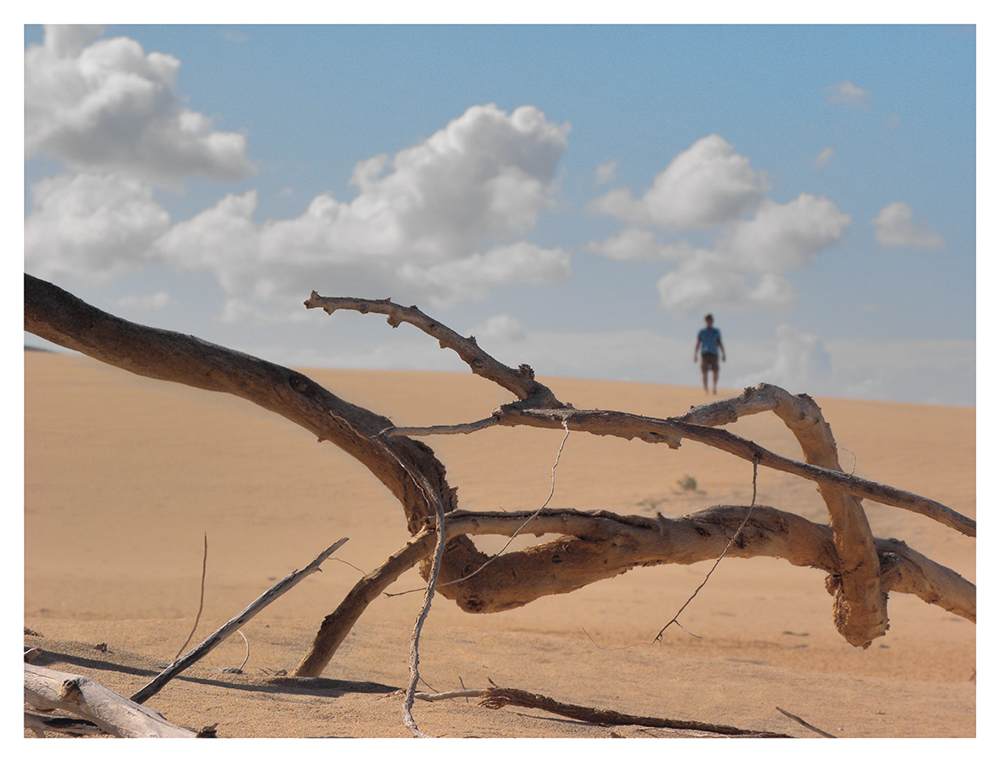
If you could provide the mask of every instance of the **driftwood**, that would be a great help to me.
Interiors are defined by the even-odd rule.
[[[250,620],[308,576],[320,570],[320,565],[331,556],[348,540],[343,537],[316,557],[311,564],[299,571],[294,571],[268,588],[261,596],[197,645],[170,665],[136,692],[131,698],[136,704],[141,704],[159,692],[169,682],[186,669],[200,660],[222,642]]]
[[[342,538],[324,551],[307,567],[293,572],[275,584],[242,611],[189,652],[176,660],[131,697],[131,701],[141,704],[160,691],[169,681],[202,658],[266,607],[297,584],[306,577],[320,570],[321,564],[349,539]]]
[[[375,600],[402,574],[425,558],[434,550],[437,536],[435,530],[425,529],[412,538],[402,549],[394,554],[380,567],[364,577],[355,585],[335,611],[325,618],[309,649],[293,673],[297,677],[318,677],[329,662],[342,642],[369,604]]]
[[[440,515],[446,517],[437,591],[471,613],[489,613],[524,605],[542,596],[564,593],[649,563],[686,563],[718,557],[747,513],[745,508],[722,506],[678,519],[619,516],[599,512],[543,511],[523,530],[534,535],[557,534],[555,539],[493,559],[474,546],[471,536],[482,533],[509,534],[516,517],[459,512],[456,491],[448,484],[445,468],[428,446],[414,438],[430,433],[470,433],[492,425],[523,425],[634,439],[675,448],[684,440],[702,443],[764,467],[798,475],[817,483],[830,515],[829,527],[759,506],[729,553],[736,556],[770,555],[828,571],[827,589],[835,596],[834,624],[850,644],[865,647],[886,632],[886,592],[907,592],[975,621],[975,587],[951,570],[937,565],[897,541],[873,538],[860,501],[866,499],[912,511],[974,538],[976,522],[934,500],[843,473],[837,461],[835,440],[816,403],[806,395],[795,396],[764,383],[733,399],[706,405],[675,418],[661,419],[614,411],[574,409],[536,379],[530,367],[511,368],[496,361],[475,344],[420,312],[391,302],[311,296],[305,306],[332,312],[344,309],[385,314],[391,326],[410,322],[458,354],[473,372],[498,384],[517,398],[478,422],[448,427],[396,429],[389,419],[344,401],[300,373],[188,336],[129,323],[91,306],[55,286],[25,274],[25,330],[109,364],[146,376],[234,394],[283,416],[343,449],[364,465],[399,499],[414,541],[402,552],[406,562],[419,555],[425,579],[432,573],[426,558],[435,545]],[[798,438],[805,462],[788,459],[718,427],[742,416],[767,411],[775,413]],[[353,623],[371,596],[397,571],[382,569],[374,580],[364,579],[341,608],[354,608],[344,622]],[[316,644],[297,672],[315,674],[325,663],[330,647]]]
[[[24,667],[24,687],[25,701],[37,709],[45,711],[59,709],[80,717],[94,724],[103,732],[114,736],[136,738],[191,738],[199,736],[197,731],[168,722],[162,715],[131,700],[125,698],[85,676],[61,672],[26,663]],[[29,727],[41,729],[57,729],[44,726],[26,713],[26,723],[31,722]]]
[[[546,696],[518,689],[494,687],[482,690],[462,690],[431,694],[421,692],[415,694],[415,698],[429,702],[459,698],[479,698],[479,706],[491,709],[499,709],[508,705],[536,709],[588,723],[607,726],[633,725],[637,726],[694,731],[726,736],[743,737],[786,738],[790,736],[763,731],[758,731],[711,723],[634,715],[561,702]]]

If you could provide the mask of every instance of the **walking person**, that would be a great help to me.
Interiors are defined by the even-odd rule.
[[[721,352],[721,360],[725,362],[725,351],[719,329],[713,327],[714,320],[712,314],[705,315],[706,327],[699,331],[695,348],[694,362],[698,362],[699,348],[701,355],[701,367],[704,391],[708,394],[708,373],[711,369],[713,376],[712,393],[717,395],[717,387],[719,372],[719,361]]]

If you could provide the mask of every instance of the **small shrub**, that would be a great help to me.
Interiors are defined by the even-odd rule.
[[[685,491],[696,491],[698,486],[695,478],[689,475],[686,475],[676,483]]]

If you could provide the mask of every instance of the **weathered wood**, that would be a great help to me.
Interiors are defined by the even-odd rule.
[[[320,570],[320,565],[347,541],[346,536],[325,550],[310,564],[300,571],[293,572],[275,584],[242,611],[189,652],[175,661],[131,697],[132,701],[141,704],[157,693],[174,677],[201,659],[227,638],[271,603],[293,587],[306,577]]]
[[[834,575],[839,572],[840,563],[831,527],[767,506],[756,506],[737,541],[728,546],[747,514],[747,506],[714,506],[680,518],[619,515],[603,511],[577,511],[570,509],[545,509],[541,511],[491,512],[454,511],[445,518],[448,540],[463,535],[559,535],[558,539],[533,547],[531,552],[492,560],[501,579],[514,575],[525,580],[518,585],[494,590],[482,612],[515,608],[544,596],[565,593],[641,566],[673,564],[686,565],[716,559],[724,548],[734,558],[770,557],[783,559],[793,566],[812,568]],[[894,539],[874,539],[880,566],[880,588],[885,592],[908,593],[975,623],[976,619],[976,588],[970,581]],[[376,570],[359,581],[337,609],[324,620],[308,652],[293,674],[302,677],[319,677],[365,608],[405,571],[433,552],[436,534],[430,525]]]
[[[107,733],[91,721],[71,717],[42,715],[24,711],[24,727],[34,732],[37,737],[44,737],[45,732],[73,736],[80,736],[103,735]]]
[[[828,509],[835,547],[839,561],[835,584],[834,623],[840,633],[852,645],[867,648],[875,638],[883,636],[888,629],[887,594],[881,590],[879,560],[869,523],[859,497],[827,482],[818,482],[818,489]],[[802,450],[806,463],[835,472],[842,472],[832,431],[814,400],[805,394],[794,397],[784,390],[769,384],[762,384],[755,388],[747,388],[742,396],[730,400],[730,413],[735,418],[769,409],[780,419],[795,436]],[[684,420],[709,422],[709,411],[703,408],[690,411]]]
[[[104,732],[118,737],[141,738],[192,738],[198,735],[196,731],[167,721],[162,715],[114,692],[87,677],[58,671],[26,663],[24,667],[24,685],[25,701],[36,709],[47,710],[59,709],[80,717],[97,725]]]
[[[568,427],[570,430],[644,441],[652,443],[667,442],[672,438],[687,439],[705,444],[750,462],[756,458],[761,466],[799,476],[817,483],[832,485],[855,496],[918,513],[968,536],[976,536],[975,521],[936,501],[902,490],[843,473],[780,456],[751,441],[727,431],[678,419],[658,419],[613,411],[564,409],[535,409],[513,403],[500,407],[494,414],[502,425],[514,426],[522,425],[553,429]]]
[[[376,599],[403,573],[414,566],[433,551],[437,536],[436,530],[425,529],[412,538],[403,548],[392,555],[379,568],[363,577],[352,589],[337,608],[324,619],[310,647],[292,674],[297,677],[318,677],[329,663],[338,648],[370,603]]]
[[[552,698],[518,689],[493,687],[482,691],[479,705],[487,708],[496,709],[509,705],[538,709],[584,722],[602,725],[630,725],[695,731],[719,735],[743,737],[789,738],[788,735],[744,729],[720,724],[633,715],[556,701]]]
[[[55,286],[25,274],[25,329],[53,342],[141,375],[237,395],[283,416],[340,447],[366,466],[400,501],[412,536],[424,530],[440,510],[448,515],[448,540],[440,567],[439,591],[469,612],[499,611],[523,605],[542,595],[564,593],[620,573],[656,555],[655,543],[628,531],[562,536],[555,540],[504,555],[470,578],[468,574],[491,560],[468,539],[474,532],[451,534],[458,507],[456,491],[447,482],[444,466],[427,445],[406,436],[394,436],[391,420],[345,402],[300,373],[189,336],[133,324],[98,310]],[[831,438],[815,446],[826,466],[784,458],[716,426],[727,417],[785,408],[789,427],[803,425],[807,438],[823,427],[805,421],[812,413],[767,389],[699,409],[679,418],[660,419],[610,411],[579,411],[559,401],[526,365],[514,369],[497,362],[476,345],[415,309],[384,302],[320,297],[314,293],[306,306],[386,313],[392,326],[407,321],[438,339],[441,346],[456,351],[476,373],[511,391],[519,401],[500,407],[490,418],[465,427],[466,432],[492,425],[525,425],[578,431],[677,446],[682,439],[696,441],[768,467],[805,477],[830,490],[835,536],[812,547],[815,552],[830,555],[831,590],[846,604],[841,619],[849,641],[863,644],[878,633],[882,621],[878,590],[902,589],[974,619],[974,588],[955,574],[924,574],[929,565],[905,553],[884,554],[878,540],[866,540],[863,513],[854,498],[869,499],[915,511],[973,537],[976,522],[934,501],[841,472]],[[702,541],[714,553],[731,537],[718,527],[685,545],[666,562],[674,563]],[[788,529],[757,527],[779,547]],[[872,542],[882,569],[873,577]],[[753,540],[742,537],[733,550],[753,546]],[[807,565],[825,565],[828,559],[812,557]],[[427,579],[431,569],[425,558],[420,571]],[[801,536],[816,535],[811,528]]]

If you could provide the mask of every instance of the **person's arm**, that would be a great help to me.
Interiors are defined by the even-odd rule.
[[[725,361],[726,357],[725,356],[725,351],[722,340],[720,335],[718,342],[718,347],[720,351],[720,356],[722,361]]]

